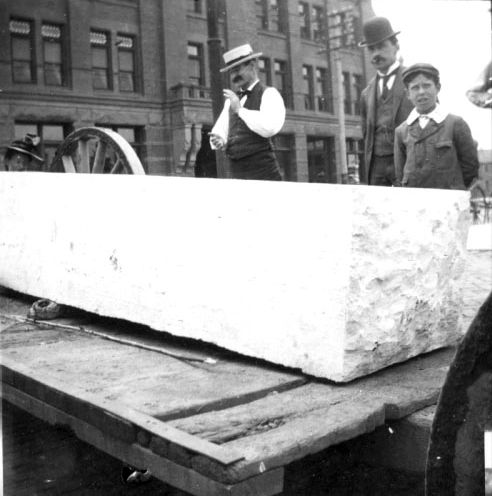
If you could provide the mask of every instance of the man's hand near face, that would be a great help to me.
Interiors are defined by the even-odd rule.
[[[223,92],[224,97],[230,100],[230,107],[233,112],[237,114],[239,110],[241,107],[239,98],[235,92],[229,89],[224,89]]]

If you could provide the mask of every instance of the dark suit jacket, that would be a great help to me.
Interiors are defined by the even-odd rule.
[[[365,177],[360,179],[367,184],[370,173],[370,166],[373,154],[377,98],[377,77],[375,76],[369,83],[367,87],[362,91],[361,98],[361,105],[362,127],[364,142],[365,168]],[[407,97],[405,88],[402,78],[402,74],[404,67],[400,66],[395,75],[395,80],[392,88],[393,92],[393,130],[408,117],[409,113],[413,109],[413,105]]]
[[[468,125],[461,117],[449,113],[444,121],[438,124],[431,119],[423,131],[419,126],[418,119],[409,126],[405,121],[397,128],[395,136],[395,151],[394,155],[397,185],[412,187],[452,189],[466,189],[478,175],[479,164],[477,154],[477,148]]]

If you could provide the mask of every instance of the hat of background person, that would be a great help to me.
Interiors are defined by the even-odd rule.
[[[374,17],[363,23],[363,31],[364,39],[359,44],[360,47],[369,47],[377,44],[399,34],[401,31],[394,32],[392,27],[388,19],[384,17]]]
[[[225,72],[241,64],[250,60],[255,59],[261,56],[263,52],[254,53],[252,48],[250,44],[244,44],[228,51],[223,54],[225,65],[219,72]]]
[[[5,155],[7,159],[13,152],[18,152],[27,155],[31,158],[40,162],[44,162],[44,159],[40,155],[38,148],[41,140],[38,136],[29,133],[22,139],[13,141],[12,144],[7,147]]]
[[[426,63],[417,63],[405,69],[402,73],[402,78],[403,82],[407,85],[413,76],[419,74],[423,74],[428,76],[439,84],[439,71],[435,67],[430,64]]]

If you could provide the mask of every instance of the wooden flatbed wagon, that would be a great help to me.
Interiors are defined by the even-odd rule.
[[[5,291],[0,298],[0,327],[2,338],[2,395],[5,400],[52,424],[69,426],[77,437],[130,465],[149,468],[154,476],[175,487],[195,495],[275,495],[283,491],[285,465],[374,430],[388,421],[400,419],[436,402],[454,352],[452,348],[436,351],[344,385],[334,384],[263,362],[248,359],[217,348],[140,328],[135,332],[134,325],[123,321],[106,320],[89,314],[74,313],[70,316],[45,323],[26,321],[25,316],[32,300]],[[490,276],[475,277],[490,263],[486,252],[473,262],[478,268],[467,272],[465,320],[472,318],[489,290]]]

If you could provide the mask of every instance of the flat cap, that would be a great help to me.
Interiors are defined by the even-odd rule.
[[[404,70],[402,74],[403,83],[407,84],[410,78],[419,73],[422,73],[429,76],[434,79],[439,80],[439,71],[435,67],[430,64],[426,63],[416,63],[409,67]]]

